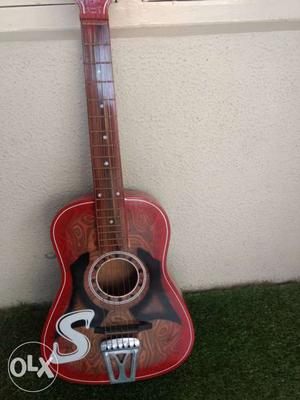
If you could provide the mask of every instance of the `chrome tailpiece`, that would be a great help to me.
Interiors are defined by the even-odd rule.
[[[106,367],[110,381],[110,383],[114,384],[119,383],[125,383],[135,381],[137,362],[137,357],[140,346],[140,341],[136,338],[128,337],[126,338],[118,338],[114,339],[106,340],[101,343],[101,350],[104,357]],[[126,372],[126,363],[128,368],[129,363],[129,376]],[[118,371],[114,371],[115,368]],[[115,366],[116,368],[112,367]]]

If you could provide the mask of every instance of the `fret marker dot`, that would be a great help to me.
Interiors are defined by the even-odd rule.
[[[109,224],[114,224],[114,220],[112,218],[110,221],[109,219]]]
[[[108,166],[109,164],[108,160],[107,162],[106,160],[104,163],[104,166]]]
[[[98,198],[101,198],[102,196],[101,192],[100,194],[99,192],[97,195]]]
[[[103,109],[104,107],[104,105],[102,104],[100,104],[100,108]]]
[[[116,192],[116,196],[120,196],[120,192]]]
[[[106,140],[107,140],[107,135],[103,135],[103,139]]]

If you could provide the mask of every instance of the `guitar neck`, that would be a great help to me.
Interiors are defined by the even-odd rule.
[[[88,119],[94,189],[98,247],[103,251],[112,251],[127,247],[127,243],[124,204],[124,195],[118,132],[114,84],[113,77],[109,26],[107,21],[83,20],[81,23],[85,80],[87,103]]]

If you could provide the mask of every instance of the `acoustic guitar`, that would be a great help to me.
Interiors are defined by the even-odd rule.
[[[51,238],[61,268],[62,280],[59,291],[50,311],[42,335],[42,356],[62,379],[77,383],[89,384],[122,383],[151,378],[174,370],[186,360],[192,349],[194,338],[192,321],[181,294],[168,274],[166,260],[170,236],[170,226],[166,213],[156,201],[146,194],[123,188],[112,64],[108,11],[111,0],[76,0],[79,6],[82,34],[83,56],[93,179],[93,194],[79,199],[61,209],[54,219],[51,228]]]

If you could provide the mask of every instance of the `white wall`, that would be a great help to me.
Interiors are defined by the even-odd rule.
[[[173,232],[169,257],[170,268],[182,289],[198,289],[260,281],[283,281],[299,278],[300,272],[300,73],[300,6],[291,0],[290,7],[265,9],[257,4],[250,13],[243,11],[242,2],[212,2],[175,4],[170,19],[165,20],[169,5],[152,5],[143,3],[130,6],[129,19],[122,25],[127,2],[122,0],[112,8],[113,52],[123,164],[126,186],[145,190],[158,198],[169,214]],[[7,305],[21,301],[40,301],[52,299],[59,285],[59,270],[56,260],[50,259],[52,252],[48,231],[51,220],[57,210],[69,201],[91,190],[88,139],[77,10],[72,5],[61,6],[0,9],[0,99],[1,163],[1,258],[0,305]],[[219,13],[218,5],[227,7],[223,13]]]

